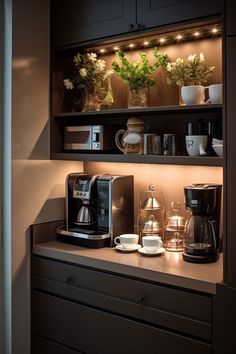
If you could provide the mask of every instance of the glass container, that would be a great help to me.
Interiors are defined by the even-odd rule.
[[[163,193],[155,189],[154,185],[150,185],[148,190],[140,192],[139,210],[138,217],[138,232],[140,236],[140,242],[142,242],[142,236],[157,236],[163,237],[164,217],[164,202]]]
[[[170,208],[167,212],[164,230],[164,247],[169,251],[183,251],[183,245],[184,233],[185,225],[187,218],[186,212],[181,210],[181,203],[175,201],[171,203]]]

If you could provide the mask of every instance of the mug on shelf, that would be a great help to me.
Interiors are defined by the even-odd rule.
[[[208,137],[207,135],[187,135],[185,138],[187,152],[189,156],[203,156],[207,154],[206,151],[207,147]]]

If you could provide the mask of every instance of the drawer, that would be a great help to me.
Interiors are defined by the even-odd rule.
[[[208,295],[204,295],[158,285],[146,282],[84,268],[40,257],[33,256],[32,263],[32,287],[53,294],[82,303],[94,306],[115,313],[125,315],[157,325],[169,328],[200,338],[211,339],[211,306],[212,298]]]
[[[171,333],[162,329],[158,329],[146,324],[142,324],[133,320],[127,319],[79,304],[73,303],[63,299],[34,290],[32,293],[32,329],[33,333],[51,339],[59,344],[67,346],[74,350],[89,354],[145,354],[143,353],[156,354],[159,349],[166,354],[173,354],[173,347],[175,354],[211,354],[211,346],[198,340],[191,339],[181,335]]]
[[[81,352],[76,350],[70,349],[70,348],[63,345],[57,343],[46,338],[36,335],[32,335],[31,338],[31,354],[85,354]]]

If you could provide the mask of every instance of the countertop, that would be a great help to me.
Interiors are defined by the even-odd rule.
[[[216,284],[223,282],[223,258],[222,254],[217,262],[208,264],[194,264],[183,261],[181,252],[166,252],[155,257],[149,257],[141,255],[137,252],[129,253],[124,253],[112,248],[90,249],[63,243],[55,240],[33,245],[33,253],[39,255],[80,265],[95,268],[99,270],[107,271],[137,278],[144,280],[153,281],[160,283],[203,292],[211,294],[216,294]]]

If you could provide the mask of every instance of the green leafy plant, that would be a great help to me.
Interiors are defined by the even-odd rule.
[[[191,54],[188,58],[184,59],[180,58],[176,59],[176,61],[171,63],[167,63],[166,67],[167,77],[167,83],[172,83],[173,82],[180,86],[197,85],[207,84],[210,80],[213,74],[215,67],[206,65],[205,60],[204,53],[198,54]]]
[[[155,84],[155,80],[153,79],[153,75],[159,66],[166,66],[167,58],[167,54],[161,55],[163,54],[158,53],[157,48],[153,48],[152,52],[155,58],[155,62],[153,65],[149,65],[147,57],[145,53],[139,51],[140,60],[136,62],[132,63],[129,62],[123,51],[119,50],[116,52],[116,56],[120,59],[120,65],[115,61],[112,62],[112,67],[115,72],[120,76],[120,78],[128,83],[130,90],[133,90],[137,92],[141,89],[147,87],[151,86]]]

